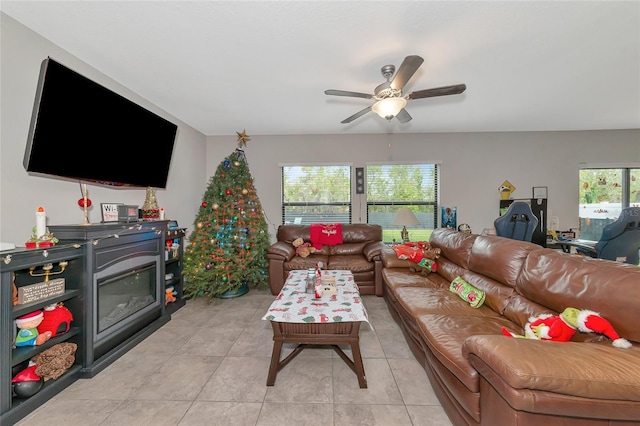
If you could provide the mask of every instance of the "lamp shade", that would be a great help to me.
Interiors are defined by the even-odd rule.
[[[415,226],[421,224],[413,212],[408,208],[400,208],[397,212],[393,220],[392,225],[407,226]]]
[[[397,97],[393,98],[387,98],[380,100],[374,104],[371,108],[375,112],[381,117],[389,120],[394,117],[406,106],[407,100],[401,97]]]

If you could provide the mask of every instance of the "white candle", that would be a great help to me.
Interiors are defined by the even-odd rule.
[[[36,212],[36,238],[40,238],[45,235],[46,231],[46,216],[45,211],[43,207],[38,207],[38,208]]]

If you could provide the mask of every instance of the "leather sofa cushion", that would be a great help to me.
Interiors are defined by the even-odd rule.
[[[494,313],[490,309],[482,307],[478,309],[472,308],[455,295],[451,294],[470,310],[470,315],[428,314],[417,317],[417,322],[423,338],[429,349],[438,360],[449,370],[472,392],[479,392],[479,376],[477,371],[472,367],[467,358],[463,355],[462,348],[465,340],[470,336],[487,334],[496,335],[505,339],[511,339],[501,335],[501,327],[513,327],[512,323],[504,317],[492,314],[486,315],[471,315],[472,311]]]
[[[323,265],[327,265],[328,261],[328,256],[316,252],[312,254],[305,258],[299,256],[295,256],[288,261],[284,263],[283,267],[285,271],[298,270],[304,270],[310,268],[315,268],[318,262],[323,262]]]
[[[382,241],[382,229],[379,225],[365,224],[343,224],[342,231],[343,243],[349,243],[367,241]],[[276,241],[283,241],[291,244],[296,238],[301,238],[306,242],[310,242],[310,227],[307,225],[293,225],[289,224],[279,226],[276,237]]]
[[[472,353],[512,388],[545,391],[563,395],[571,395],[594,399],[630,401],[640,402],[640,370],[637,363],[640,347],[635,346],[630,349],[615,348],[610,343],[551,342],[528,339],[513,339],[503,336],[489,336],[478,335],[467,338],[462,351],[467,358]]]
[[[528,242],[513,240],[507,238],[497,237],[478,236],[475,240],[471,251],[471,255],[469,261],[469,269],[477,273],[494,279],[499,282],[512,287],[515,287],[518,276],[522,268],[523,262],[530,252],[543,249],[539,246]]]
[[[518,281],[517,290],[526,298],[560,312],[567,307],[593,310],[609,321],[620,336],[636,342],[640,342],[640,314],[638,294],[640,287],[640,267],[616,262],[576,255],[568,255],[549,249],[542,249],[531,253],[524,264],[522,275]],[[581,306],[574,306],[577,302]]]
[[[382,277],[384,285],[384,292],[396,299],[395,294],[399,288],[406,287],[413,287],[424,288],[429,287],[432,285],[423,275],[415,273],[411,273],[404,268],[383,268],[382,273]]]
[[[463,279],[474,287],[484,292],[486,296],[484,303],[484,305],[496,312],[502,314],[506,308],[510,296],[515,293],[515,290],[511,287],[506,286],[490,278],[471,271],[467,271],[461,275]]]
[[[484,307],[469,310],[470,305],[448,289],[438,288],[412,287],[401,287],[396,290],[395,295],[398,302],[406,312],[415,318],[428,314],[434,314],[491,317],[495,317],[499,316],[496,312]]]
[[[447,283],[449,283],[458,276],[462,276],[468,270],[458,265],[446,258],[442,257],[436,260],[438,268],[436,273],[444,279]]]
[[[463,268],[468,268],[468,264],[471,248],[477,235],[464,233],[445,228],[436,228],[432,233],[429,241],[433,248],[441,248],[441,256],[450,260]]]
[[[374,262],[370,262],[361,254],[346,254],[342,255],[329,256],[325,264],[325,269],[338,270],[349,270],[354,273],[374,270],[375,266]]]
[[[409,268],[415,265],[414,263],[408,260],[398,259],[395,251],[390,247],[387,246],[382,249],[381,254],[382,261],[385,268]]]
[[[353,243],[346,243],[340,244],[333,246],[327,246],[329,255],[331,256],[342,255],[351,255],[358,254],[362,255],[365,245],[368,243],[364,241],[363,242]]]

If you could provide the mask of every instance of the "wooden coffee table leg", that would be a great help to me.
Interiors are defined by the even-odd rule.
[[[351,347],[355,372],[357,376],[360,388],[367,388],[367,383],[362,360],[359,346],[359,342],[352,342]]]
[[[355,323],[351,333],[350,345],[351,347],[354,366],[354,369],[357,376],[360,388],[367,388],[367,383],[359,345],[359,333],[360,323]]]
[[[280,362],[281,350],[283,345],[283,341],[278,339],[279,340],[274,340],[274,342],[272,354],[269,371],[267,381],[267,386],[274,386],[277,374],[279,370],[280,366]]]

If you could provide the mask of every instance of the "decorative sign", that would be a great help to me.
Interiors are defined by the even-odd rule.
[[[118,206],[123,204],[121,203],[101,203],[102,222],[118,222]]]
[[[56,296],[64,293],[65,289],[65,278],[58,278],[52,280],[29,285],[18,287],[18,304],[24,304],[38,301]]]
[[[548,197],[548,187],[544,186],[545,187],[533,187],[533,198],[538,199],[547,199]]]

